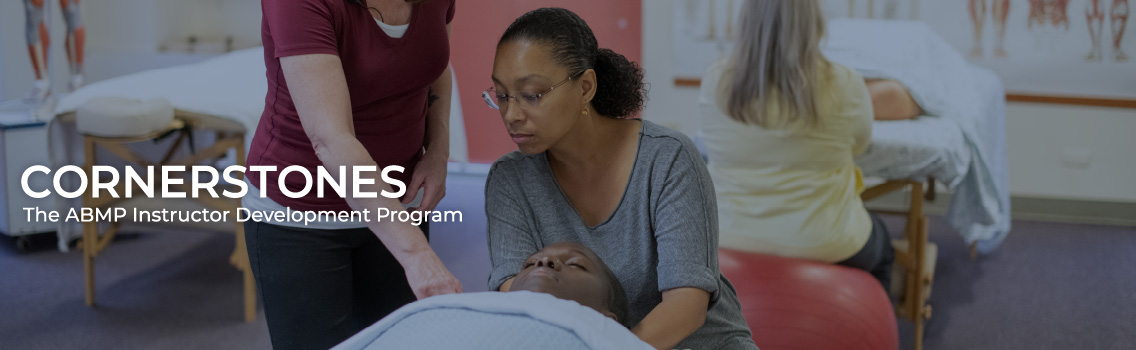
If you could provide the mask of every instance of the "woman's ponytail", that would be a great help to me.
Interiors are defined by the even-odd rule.
[[[622,118],[633,116],[643,108],[647,98],[643,80],[644,76],[641,67],[624,56],[608,49],[599,49],[595,60],[594,69],[598,82],[597,91],[592,101],[592,105],[599,114],[611,117]]]

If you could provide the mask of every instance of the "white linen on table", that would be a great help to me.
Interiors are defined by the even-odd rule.
[[[233,52],[197,63],[145,71],[92,83],[62,98],[56,106],[56,115],[74,111],[86,101],[94,97],[105,96],[118,96],[139,99],[163,98],[169,101],[175,108],[188,112],[214,116],[239,122],[246,130],[246,148],[251,141],[262,113],[267,92],[267,86],[262,46]]]
[[[970,153],[961,130],[955,123],[941,118],[927,117],[909,120],[873,122],[871,143],[866,152],[854,158],[855,162],[863,171],[866,177],[878,177],[888,179],[923,179],[931,177],[953,188],[964,178],[971,159]]]
[[[176,108],[187,112],[214,116],[239,122],[246,130],[246,149],[250,145],[264,108],[267,91],[266,69],[264,64],[263,47],[256,47],[229,53],[197,63],[136,73],[92,83],[75,92],[63,97],[56,106],[56,115],[74,111],[86,101],[93,97],[104,96],[119,96],[137,99],[165,98]],[[451,160],[462,162],[468,161],[468,149],[456,73],[452,79],[450,128]]]
[[[882,78],[895,80],[904,85],[927,114],[954,123],[961,132],[970,160],[964,171],[951,171],[962,174],[961,178],[941,179],[956,191],[947,214],[948,223],[969,243],[976,242],[980,251],[989,252],[998,246],[1010,230],[1010,210],[1005,141],[1004,93],[1000,80],[988,70],[977,68],[970,64],[923,22],[855,20],[845,19],[830,21],[828,29],[829,36],[822,51],[830,60],[855,69],[867,78]],[[888,132],[877,127],[873,131]],[[917,173],[902,178],[914,178]]]
[[[442,295],[420,300],[401,308],[333,348],[333,350],[353,350],[387,348],[450,349],[455,343],[464,349],[533,348],[559,348],[555,345],[573,345],[569,349],[653,349],[650,345],[642,341],[622,325],[592,309],[571,301],[559,299],[547,294],[519,291],[515,292],[486,292]],[[431,327],[399,327],[403,323],[420,323],[424,321]],[[506,326],[493,321],[510,324]],[[425,320],[415,320],[420,316]],[[523,331],[512,328],[521,327]]]

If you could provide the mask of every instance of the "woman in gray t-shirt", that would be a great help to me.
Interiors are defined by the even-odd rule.
[[[488,241],[493,268],[489,281],[489,289],[507,291],[526,258],[549,244],[567,241],[578,242],[594,250],[616,274],[628,293],[632,332],[656,348],[709,349],[756,349],[732,285],[719,271],[717,257],[718,227],[714,190],[708,172],[691,141],[682,134],[646,121],[629,118],[640,110],[645,99],[641,69],[614,51],[598,48],[595,37],[585,22],[569,10],[544,8],[522,15],[507,29],[498,44],[493,72],[494,86],[483,93],[488,104],[500,110],[505,126],[519,150],[504,156],[493,165],[486,186],[486,208],[488,219]],[[568,264],[556,268],[582,268]]]

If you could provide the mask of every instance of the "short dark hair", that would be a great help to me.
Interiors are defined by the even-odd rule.
[[[568,68],[570,74],[576,74],[587,69],[594,69],[597,77],[597,93],[591,102],[597,113],[608,117],[619,118],[631,117],[642,109],[647,99],[647,93],[643,81],[643,72],[639,64],[629,61],[626,57],[611,50],[598,48],[597,41],[592,31],[585,21],[573,12],[562,8],[541,8],[529,12],[516,19],[506,30],[499,41],[498,45],[511,41],[525,39],[543,43],[550,45],[553,57],[560,64]]]
[[[592,251],[595,261],[608,280],[609,287],[607,305],[608,309],[616,316],[618,322],[626,328],[631,328],[632,326],[629,314],[629,305],[626,292],[621,283],[612,270]]]

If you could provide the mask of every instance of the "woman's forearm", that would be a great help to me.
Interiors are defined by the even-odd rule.
[[[393,211],[404,209],[397,199],[383,197],[382,192],[391,192],[391,186],[380,179],[377,164],[356,136],[349,92],[339,56],[327,54],[309,54],[281,57],[280,64],[285,77],[302,126],[322,166],[335,178],[345,178],[347,192],[344,196],[349,206],[355,210],[376,210],[383,207]],[[461,292],[461,285],[444,266],[438,256],[433,252],[421,231],[409,223],[392,221],[380,222],[377,217],[367,221],[367,226],[405,269],[407,279],[416,296],[421,298],[441,294]],[[370,183],[360,184],[357,189],[373,195],[368,198],[359,196],[355,190],[353,166],[373,166],[376,172],[362,173]],[[351,174],[341,174],[345,170]]]
[[[340,166],[350,172],[352,166],[377,166],[376,163],[355,135],[351,106],[346,82],[339,57],[325,54],[281,57],[281,66],[286,79],[291,82],[289,88],[302,124],[320,162],[337,179],[340,175]],[[425,238],[418,229],[408,223],[372,221],[367,224],[400,263],[406,267],[413,257],[430,258],[433,254]],[[346,192],[346,201],[353,210],[385,208],[392,210],[403,210],[399,200],[381,196],[382,191],[390,191],[391,187],[374,173],[370,173],[373,183],[360,186],[360,190],[378,194],[373,198],[362,198]],[[351,174],[344,174],[349,191],[354,189]]]
[[[657,349],[671,349],[684,339],[699,329],[704,324],[708,308],[710,294],[703,290],[695,288],[677,288],[663,292],[663,301],[658,305],[636,326],[632,330],[639,338]]]
[[[353,210],[369,209],[373,212],[379,208],[385,208],[392,211],[405,210],[397,198],[387,198],[381,195],[382,191],[393,192],[391,186],[379,178],[378,174],[382,169],[377,167],[376,163],[357,139],[351,137],[332,140],[313,140],[317,156],[327,171],[335,178],[340,178],[340,167],[345,166],[348,173],[343,175],[347,182],[346,186],[348,193],[346,201]],[[413,255],[430,251],[429,243],[419,229],[408,223],[393,221],[379,221],[372,217],[367,225],[404,267]],[[376,166],[376,173],[360,173],[373,181],[372,183],[359,185],[360,191],[379,194],[374,198],[366,198],[355,196],[350,193],[354,188],[352,166]]]

